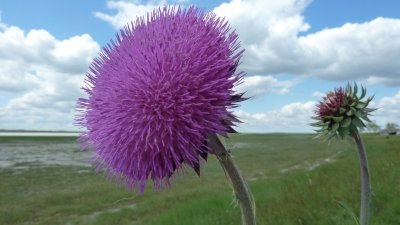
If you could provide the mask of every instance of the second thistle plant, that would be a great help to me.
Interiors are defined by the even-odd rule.
[[[359,95],[359,89],[356,83],[353,87],[349,84],[344,88],[340,87],[330,92],[317,104],[314,119],[318,121],[310,125],[320,128],[316,131],[319,133],[317,137],[326,136],[328,140],[337,137],[343,139],[348,136],[354,139],[357,146],[360,160],[361,184],[361,193],[360,216],[360,225],[368,225],[369,219],[370,191],[370,181],[367,155],[362,138],[359,133],[359,129],[366,128],[364,121],[371,122],[368,116],[376,109],[367,108],[373,97],[366,98],[366,88],[361,85],[361,94]]]

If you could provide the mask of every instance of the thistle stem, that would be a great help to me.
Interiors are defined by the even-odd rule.
[[[248,186],[231,156],[229,152],[225,148],[216,135],[215,134],[209,136],[210,145],[214,153],[217,157],[220,163],[228,175],[232,183],[236,198],[238,201],[241,209],[242,215],[242,225],[256,225],[255,206],[252,195]]]
[[[361,194],[360,215],[360,225],[368,225],[369,221],[369,216],[370,194],[370,180],[368,162],[367,155],[363,141],[361,137],[357,131],[353,136],[358,148],[358,150],[360,161],[361,183]]]

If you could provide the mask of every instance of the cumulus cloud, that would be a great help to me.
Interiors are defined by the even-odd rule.
[[[239,126],[239,131],[264,132],[310,132],[313,130],[309,125],[312,121],[310,117],[313,115],[313,112],[316,102],[312,101],[306,102],[297,102],[291,103],[280,108],[280,109],[267,112],[257,113],[249,113],[245,111],[241,110],[236,111],[235,115],[245,123]]]
[[[232,0],[215,8],[214,12],[218,15],[227,17],[237,31],[246,49],[246,55],[244,59],[243,67],[248,71],[261,74],[278,74],[287,73],[305,76],[312,76],[332,80],[361,80],[371,84],[382,83],[392,85],[400,85],[400,65],[397,61],[400,56],[400,19],[379,18],[363,23],[348,23],[336,28],[329,28],[302,36],[302,32],[307,31],[310,25],[305,22],[302,14],[311,1],[305,0],[284,0],[280,1],[268,0]]]
[[[400,64],[396,61],[400,56],[400,19],[378,18],[362,23],[347,23],[339,27],[329,28],[313,33],[304,34],[312,25],[306,23],[303,13],[309,4],[313,4],[311,0],[231,0],[218,6],[213,10],[216,14],[229,20],[233,28],[239,33],[241,42],[246,50],[242,65],[242,69],[253,75],[257,74],[268,76],[279,74],[290,74],[302,76],[309,76],[338,81],[355,80],[364,82],[368,84],[383,84],[395,86],[400,86]],[[111,10],[116,10],[117,14],[94,13],[98,17],[118,28],[126,24],[126,22],[138,15],[143,15],[153,8],[167,3],[167,1],[152,1],[148,3],[120,1],[108,1],[107,5]]]
[[[296,80],[280,80],[274,75],[287,74],[318,77],[329,80],[353,80],[362,81],[369,85],[374,84],[400,85],[400,65],[397,61],[400,55],[400,19],[378,18],[362,23],[348,23],[336,28],[328,28],[312,33],[305,33],[313,25],[306,22],[303,13],[312,0],[232,0],[215,7],[214,12],[220,16],[225,16],[240,35],[241,42],[246,51],[241,66],[249,75],[237,90],[247,91],[250,96],[258,96],[269,93],[283,94],[296,84]],[[87,34],[79,35],[60,41],[47,31],[38,29],[26,31],[14,26],[9,26],[0,22],[0,94],[6,92],[16,96],[0,109],[0,128],[25,128],[31,126],[42,129],[73,129],[71,122],[73,117],[76,98],[82,94],[79,90],[86,70],[91,60],[99,50],[99,45]],[[314,102],[296,102],[268,112],[250,113],[240,110],[236,112],[246,123],[245,129],[265,132],[272,131],[307,131]],[[96,17],[105,21],[117,29],[138,16],[143,15],[155,7],[171,3],[188,3],[181,0],[169,1],[165,0],[144,2],[135,0],[113,1],[109,0],[106,5],[113,13],[95,12]],[[399,123],[400,92],[393,96],[389,96],[375,102],[376,107],[380,108],[376,113],[376,120],[381,124],[392,121]],[[319,97],[321,93],[314,92],[313,97]]]
[[[0,30],[0,56],[0,60],[16,60],[30,64],[41,65],[47,65],[61,72],[80,72],[85,69],[90,62],[94,54],[98,51],[99,47],[97,43],[87,34],[72,37],[66,40],[56,40],[50,33],[45,30],[32,30],[25,34],[23,30],[14,26],[7,26]]]
[[[124,26],[129,22],[136,19],[137,16],[143,16],[147,14],[147,13],[155,8],[166,4],[167,2],[165,0],[157,2],[149,2],[144,4],[139,1],[134,1],[130,2],[126,1],[107,1],[107,8],[118,11],[113,15],[108,14],[100,12],[95,12],[94,15],[98,18],[103,20],[111,24],[114,28],[118,29]]]
[[[242,132],[314,132],[312,127],[308,125],[314,121],[310,118],[314,115],[316,101],[307,101],[305,102],[296,102],[285,105],[278,109],[264,112],[249,113],[242,109],[236,110],[235,115],[245,123],[240,125],[238,130]],[[400,91],[393,96],[387,96],[375,101],[371,102],[370,108],[377,108],[370,117],[371,120],[376,121],[379,126],[384,127],[386,123],[390,122],[400,124]],[[322,92],[314,92],[313,96],[319,97]]]
[[[34,71],[26,69],[29,65],[23,62],[16,62],[13,60],[0,60],[0,91],[3,91],[16,93],[26,91],[33,88],[40,86],[40,81],[35,75]]]
[[[235,90],[241,93],[246,92],[245,97],[259,97],[266,94],[270,93],[279,94],[284,94],[288,93],[290,89],[296,82],[293,80],[287,80],[281,81],[276,78],[272,76],[263,76],[258,75],[252,76],[245,77],[243,81]]]
[[[111,24],[114,28],[119,29],[123,27],[130,22],[134,20],[139,16],[146,16],[147,13],[158,7],[170,4],[182,5],[185,6],[189,4],[191,0],[168,0],[148,1],[145,3],[137,0],[127,1],[121,0],[117,1],[109,0],[107,2],[107,8],[118,12],[115,14],[109,14],[101,12],[94,12],[94,16]]]
[[[325,94],[327,93],[324,93],[319,91],[315,91],[312,93],[312,97],[320,99],[321,98],[327,95]]]
[[[83,94],[80,90],[84,76],[92,59],[100,49],[99,45],[87,34],[79,35],[63,40],[58,40],[46,30],[31,30],[27,32],[15,26],[4,25],[0,29],[0,92],[7,92],[14,93],[15,98],[10,99],[4,107],[0,108],[0,120],[1,128],[13,129],[17,128],[52,129],[75,129],[72,125],[76,99]]]
[[[373,114],[376,119],[378,123],[379,124],[383,126],[387,123],[389,122],[396,123],[400,125],[400,90],[398,93],[393,96],[388,96],[381,99],[373,103],[376,103],[372,106],[378,109]]]
[[[233,0],[227,3],[223,3],[213,10],[219,16],[224,17],[229,20],[232,26],[238,33],[243,44],[246,49],[243,66],[246,71],[251,71],[254,73],[264,74],[292,72],[289,68],[298,65],[297,59],[300,54],[297,43],[297,34],[310,28],[309,24],[305,23],[301,13],[311,1],[303,0],[283,0],[279,1],[271,0]]]
[[[357,24],[346,24],[338,28],[328,29],[299,38],[299,44],[305,53],[305,59],[311,60],[307,69],[306,67],[303,73],[313,75],[324,78],[340,80],[353,79],[367,81],[367,83],[382,83],[394,85],[400,85],[400,65],[397,61],[400,56],[400,19],[377,18],[368,22]]]

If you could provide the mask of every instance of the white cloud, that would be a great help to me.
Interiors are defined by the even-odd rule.
[[[319,99],[327,95],[325,94],[327,93],[324,93],[319,91],[315,91],[312,93],[312,97],[318,98]]]
[[[135,0],[130,2],[126,1],[107,1],[107,8],[118,11],[113,15],[108,14],[100,12],[95,12],[94,15],[99,18],[111,24],[113,27],[118,29],[121,28],[131,21],[135,21],[137,16],[145,16],[147,13],[155,8],[166,4],[165,0],[157,2],[149,2],[145,4],[140,3],[140,1]]]
[[[396,85],[400,85],[400,65],[397,61],[400,56],[400,20],[396,19],[381,18],[377,18],[371,21],[359,24],[346,24],[338,28],[328,29],[299,38],[299,44],[303,50],[304,54],[304,59],[308,61],[309,68],[305,68],[303,73],[329,79],[335,79],[339,80],[354,79],[366,81],[369,83],[383,83]],[[306,63],[303,59],[302,63]]]
[[[342,81],[353,80],[362,81],[368,84],[375,84],[400,85],[400,65],[397,61],[400,56],[400,19],[378,18],[362,23],[348,23],[336,28],[329,28],[313,33],[303,35],[310,27],[303,17],[303,13],[312,0],[232,0],[215,7],[214,12],[218,15],[227,18],[235,30],[239,33],[241,42],[246,50],[243,60],[242,69],[251,74],[273,75],[278,74],[291,74],[303,76],[312,76],[324,79]],[[142,15],[154,8],[167,3],[167,1],[152,1],[145,4],[138,1],[107,1],[107,7],[118,12],[113,15],[98,12],[94,15],[119,28],[137,16]]]
[[[58,41],[54,48],[50,52],[53,59],[53,63],[56,68],[61,71],[71,73],[81,73],[87,70],[89,64],[91,63],[93,56],[97,54],[99,50],[99,44],[93,40],[90,35],[84,34],[79,36],[75,36],[65,40]]]
[[[305,0],[284,0],[280,1],[270,0],[233,0],[228,3],[224,3],[213,10],[217,15],[226,17],[237,31],[246,50],[244,59],[243,68],[250,73],[263,74],[293,74],[307,76],[313,76],[331,80],[361,80],[370,83],[382,83],[390,85],[400,85],[400,65],[397,61],[400,56],[400,19],[379,18],[363,23],[347,23],[340,27],[328,29],[302,36],[301,33],[311,27],[304,20],[302,13],[311,1]]]
[[[26,69],[29,65],[23,62],[17,62],[14,60],[0,60],[0,91],[15,92],[19,92],[26,91],[30,89],[38,87],[40,85],[40,81],[35,75],[33,70]]]
[[[214,9],[214,11],[218,16],[222,16],[229,20],[233,28],[237,31],[245,49],[246,49],[243,66],[245,70],[253,73],[266,74],[293,72],[291,68],[298,65],[297,59],[300,54],[297,42],[297,37],[298,33],[308,30],[310,26],[305,22],[301,13],[311,1],[305,0],[283,0],[279,1],[271,0],[233,0],[228,3],[224,3]]]
[[[146,16],[148,12],[150,12],[155,8],[170,4],[175,5],[181,5],[186,6],[190,4],[190,0],[159,0],[147,1],[147,3],[143,3],[138,0],[130,0],[132,1],[122,0],[115,1],[113,0],[107,0],[107,8],[118,12],[115,14],[109,14],[101,12],[94,12],[94,16],[112,25],[114,28],[119,29],[123,27],[132,21],[135,21],[137,17]]]
[[[246,97],[259,97],[265,94],[269,93],[280,94],[284,94],[288,93],[290,88],[297,83],[293,80],[289,80],[281,81],[276,78],[272,76],[263,76],[257,75],[255,76],[250,76],[244,77],[243,83],[240,84],[235,90],[241,93],[246,91]]]
[[[296,102],[285,105],[278,109],[265,112],[249,113],[242,109],[236,110],[235,115],[245,123],[239,125],[239,131],[244,132],[313,132],[314,128],[308,125],[314,121],[311,118],[314,114],[315,107],[317,102],[313,101],[309,101],[305,102]],[[369,118],[374,121],[383,128],[386,123],[390,122],[400,124],[400,91],[393,96],[387,96],[375,101],[371,102],[369,108],[377,108]],[[315,96],[323,93],[315,91]]]
[[[311,116],[313,116],[313,112],[316,102],[310,101],[306,102],[297,102],[291,103],[280,108],[280,109],[267,112],[260,113],[256,113],[252,114],[242,110],[235,111],[235,115],[239,117],[238,118],[244,122],[244,124],[239,125],[239,130],[246,132],[299,132],[312,131],[312,127],[308,124],[312,123]]]
[[[375,103],[372,107],[378,108],[376,109],[378,110],[374,112],[372,118],[377,120],[378,124],[382,125],[383,127],[387,122],[392,122],[396,123],[400,125],[400,90],[396,95],[388,97],[384,97],[378,101],[374,102]]]
[[[50,33],[45,30],[32,30],[25,34],[23,30],[14,26],[7,26],[4,28],[0,29],[0,60],[5,60],[16,61],[30,65],[43,65],[48,66],[61,72],[81,72],[86,69],[92,58],[99,50],[99,46],[87,33],[79,36],[75,36],[65,40],[56,40]]]
[[[0,29],[0,92],[10,92],[17,96],[9,100],[4,107],[0,108],[0,128],[65,129],[74,129],[72,123],[77,98],[83,94],[80,90],[84,76],[93,57],[97,55],[100,48],[98,44],[87,34],[76,36],[63,40],[57,39],[45,30],[31,30],[27,33],[15,26],[4,25]]]

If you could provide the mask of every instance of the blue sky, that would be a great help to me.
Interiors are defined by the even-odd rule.
[[[166,3],[187,5],[193,4],[214,12],[229,19],[233,28],[236,29],[246,50],[241,69],[248,73],[244,83],[238,90],[247,92],[255,97],[245,102],[235,113],[245,122],[238,130],[245,132],[307,132],[312,130],[308,125],[315,102],[321,98],[321,94],[349,81],[356,81],[367,85],[370,94],[375,94],[374,106],[379,108],[373,119],[380,125],[390,122],[400,123],[400,65],[398,61],[400,54],[400,11],[400,2],[393,0],[340,0],[332,1],[314,0],[264,0],[202,1],[198,0],[182,1],[175,0]],[[166,1],[86,1],[75,0],[63,1],[38,0],[26,1],[18,0],[8,1],[0,0],[0,129],[77,130],[73,123],[75,100],[83,95],[79,88],[82,84],[84,75],[93,57],[97,54],[101,47],[109,41],[123,24],[150,9],[165,3]]]

